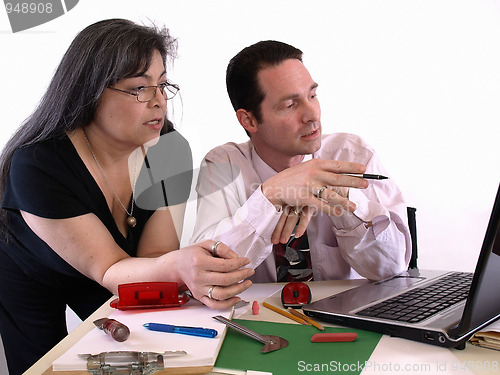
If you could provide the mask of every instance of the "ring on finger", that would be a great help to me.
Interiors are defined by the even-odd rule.
[[[324,186],[320,187],[315,195],[318,199],[321,199],[321,195],[323,192],[323,191],[327,189],[327,186]]]
[[[295,215],[300,216],[300,214],[295,207],[291,207],[290,210],[290,212],[294,213]]]
[[[216,241],[212,246],[211,248],[212,254],[214,257],[218,257],[217,250],[218,245],[221,244],[221,241]]]
[[[215,287],[216,286],[211,286],[208,291],[208,294],[207,294],[210,299],[213,299],[212,292]]]

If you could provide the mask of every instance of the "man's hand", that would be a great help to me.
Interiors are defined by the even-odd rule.
[[[283,213],[274,231],[271,239],[273,243],[287,242],[295,226],[300,219],[296,232],[296,237],[303,235],[312,216],[320,211],[329,215],[340,216],[346,211],[352,212],[356,209],[356,205],[348,199],[349,188],[364,188],[368,187],[368,182],[361,178],[342,175],[342,173],[364,173],[366,169],[364,165],[356,163],[316,159],[312,159],[299,165],[287,169],[270,178],[262,184],[262,192],[277,209],[283,209]]]
[[[295,229],[295,237],[301,237],[305,232],[312,216],[314,211],[308,208],[310,207],[297,208],[286,206],[283,210],[282,214],[271,237],[271,241],[273,244],[284,243],[288,242],[294,230]]]

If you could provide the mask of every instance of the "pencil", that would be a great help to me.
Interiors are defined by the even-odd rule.
[[[267,308],[286,317],[295,321],[299,323],[304,325],[308,325],[308,323],[304,320],[297,317],[289,313],[289,312],[276,307],[265,302],[263,302],[262,305]]]
[[[296,310],[292,308],[290,308],[289,311],[294,315],[299,318],[301,318],[312,325],[320,330],[324,330],[326,328],[319,323],[307,316]]]

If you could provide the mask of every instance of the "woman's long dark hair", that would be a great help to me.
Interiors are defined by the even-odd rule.
[[[48,88],[35,111],[24,121],[5,146],[0,157],[0,202],[3,200],[6,182],[14,152],[24,146],[55,137],[61,137],[65,134],[88,124],[92,121],[101,95],[106,87],[114,85],[118,80],[141,75],[148,70],[152,61],[154,51],[160,51],[165,66],[176,57],[177,42],[169,33],[168,29],[138,25],[128,20],[120,19],[109,19],[92,24],[80,32],[73,41],[63,57],[54,75]],[[5,238],[7,234],[7,219],[5,210],[0,209],[0,236]],[[171,122],[166,121],[161,133],[164,134],[173,130]]]

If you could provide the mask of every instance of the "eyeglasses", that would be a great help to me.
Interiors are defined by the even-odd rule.
[[[135,96],[138,102],[143,103],[153,100],[156,96],[157,89],[159,89],[165,99],[168,100],[172,99],[177,94],[180,89],[178,85],[169,83],[163,83],[156,86],[147,86],[139,87],[135,92],[123,90],[110,86],[107,88],[117,91],[129,94]]]

